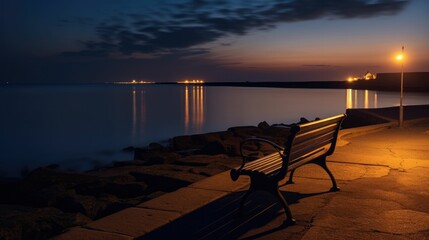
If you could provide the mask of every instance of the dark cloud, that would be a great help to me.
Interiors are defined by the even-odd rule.
[[[211,42],[229,35],[244,35],[253,30],[265,30],[273,28],[277,23],[310,20],[322,18],[339,18],[343,19],[376,17],[382,15],[390,15],[398,13],[408,4],[409,0],[293,0],[289,1],[279,0],[249,2],[245,1],[234,2],[221,0],[192,0],[186,3],[164,6],[158,10],[145,13],[132,13],[123,18],[114,17],[100,24],[95,30],[99,40],[83,42],[85,49],[72,53],[68,52],[63,54],[69,56],[108,56],[112,54],[129,55],[137,53],[156,55],[172,54],[178,51],[182,53],[199,45]]]

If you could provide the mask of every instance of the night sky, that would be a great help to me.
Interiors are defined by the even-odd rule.
[[[244,0],[229,1],[225,0],[63,0],[0,0],[1,48],[0,83],[81,83],[141,80],[162,82],[189,79],[203,79],[207,81],[296,81],[345,80],[349,75],[359,76],[367,72],[400,72],[400,64],[393,59],[405,45],[405,71],[429,71],[429,0],[258,0],[254,1]]]

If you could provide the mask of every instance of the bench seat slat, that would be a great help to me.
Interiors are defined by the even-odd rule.
[[[247,166],[245,167],[250,169],[253,168],[257,168],[263,165],[268,164],[273,161],[276,161],[276,157],[277,158],[281,156],[277,153],[273,153],[273,154],[268,155],[262,158],[252,161],[244,166]]]
[[[346,116],[344,115],[339,115],[323,119],[316,121],[306,123],[298,125],[300,126],[300,131],[302,132],[306,132],[315,129],[319,128],[322,126],[324,126],[332,124],[341,124],[342,119]]]
[[[331,140],[327,139],[327,140],[314,144],[306,148],[301,149],[296,151],[292,151],[294,152],[290,153],[289,162],[295,161],[297,159],[302,156],[305,156],[306,154],[311,152],[322,147],[323,146],[330,144]],[[327,152],[329,149],[328,147]]]
[[[307,132],[299,133],[296,136],[294,141],[294,145],[303,142],[307,141],[311,139],[320,135],[322,135],[329,132],[335,132],[336,130],[337,124],[331,124],[331,125],[318,129]]]
[[[313,139],[309,140],[305,142],[302,142],[298,144],[294,144],[292,148],[294,149],[294,152],[296,152],[300,150],[316,144],[320,142],[331,141],[333,140],[335,132],[329,132],[327,133],[319,136]]]
[[[276,164],[278,162],[282,162],[281,156],[277,154],[271,157],[269,162],[266,162],[266,164],[262,164],[255,166],[246,166],[243,168],[256,171],[264,171],[262,170],[266,168],[266,166],[271,166],[269,165]]]
[[[288,169],[291,170],[298,168],[298,167],[307,163],[308,163],[307,159],[314,159],[316,158],[324,155],[328,149],[328,146],[326,146],[315,150],[299,158],[294,160],[289,163]]]
[[[270,168],[268,168],[263,171],[266,175],[270,175],[275,173],[279,171],[280,171],[280,170],[282,167],[282,162],[279,162],[277,163]]]
[[[266,175],[269,175],[278,171],[281,169],[282,164],[280,161],[278,162],[268,166],[264,169],[263,170],[259,169],[257,170],[244,168],[241,170],[241,174],[249,174],[258,173],[262,173]]]
[[[275,163],[274,161],[272,165],[267,165],[260,169],[258,169],[258,171],[263,172],[270,172],[274,169],[280,169],[282,165],[282,160],[280,157]]]

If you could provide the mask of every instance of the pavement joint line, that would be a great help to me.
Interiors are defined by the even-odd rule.
[[[181,215],[177,218],[179,218],[184,215],[182,212],[173,210],[168,210],[160,208],[153,207],[149,207],[141,206],[138,205],[136,206],[135,207],[143,209],[155,210],[158,211],[171,212],[180,214]]]
[[[229,193],[233,191],[224,190],[221,190],[217,189],[204,187],[192,186],[188,186],[188,188],[199,189],[214,191],[216,191],[222,193]]]
[[[340,163],[344,164],[361,165],[367,166],[382,167],[386,167],[390,168],[390,166],[389,165],[379,164],[362,163],[349,162],[337,161],[334,160],[332,161],[327,160],[328,163]]]
[[[106,231],[99,229],[93,228],[86,225],[82,225],[84,226],[79,226],[82,228],[93,231],[97,232],[106,233],[110,233],[119,235],[127,237],[134,238],[133,236],[127,235],[122,233],[116,232]]]
[[[313,177],[305,176],[295,176],[292,178],[296,178],[311,179],[322,180],[331,181],[328,175],[326,178]],[[342,180],[336,179],[337,182],[342,181],[347,182],[352,181],[354,180]],[[286,186],[290,184],[284,184],[286,185],[282,185],[282,186]]]
[[[397,158],[401,159],[400,160],[399,164],[400,168],[399,169],[405,170],[404,166],[403,165],[403,164],[405,160],[404,158],[400,156],[396,153],[389,147],[386,147],[387,151],[388,149],[389,151],[392,156],[392,157]]]

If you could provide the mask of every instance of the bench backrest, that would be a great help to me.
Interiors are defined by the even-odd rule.
[[[290,134],[285,145],[284,155],[286,159],[283,159],[282,173],[279,175],[285,175],[288,171],[296,168],[312,160],[322,156],[330,156],[334,151],[338,134],[342,121],[347,116],[344,114],[339,115],[328,118],[302,124],[298,124],[291,127]]]

